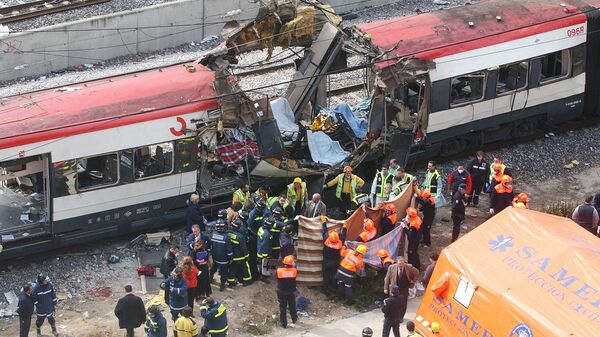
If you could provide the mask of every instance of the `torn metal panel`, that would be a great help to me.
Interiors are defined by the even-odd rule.
[[[254,176],[268,177],[285,178],[300,176],[320,175],[324,174],[321,171],[302,168],[283,168],[276,166],[269,162],[265,160],[261,160],[254,169],[251,173]]]
[[[377,75],[380,81],[379,85],[383,84],[384,87],[389,88],[394,88],[399,86],[411,79],[416,77],[416,76],[428,73],[431,69],[435,69],[435,64],[433,61],[420,59],[408,56],[410,57],[404,57],[389,63],[386,61],[374,61],[380,63],[385,63],[385,66],[379,68]]]
[[[342,33],[332,24],[326,23],[318,37],[309,50],[305,51],[305,56],[300,65],[291,82],[285,95],[296,114],[302,112],[315,93],[321,80],[325,75],[334,61],[343,44]]]
[[[262,101],[256,102],[252,102],[240,88],[236,76],[230,73],[229,69],[218,69],[215,71],[216,75],[214,86],[221,108],[221,120],[224,126],[233,128],[243,126],[249,126],[263,120],[272,118],[272,114],[268,114],[268,104]]]

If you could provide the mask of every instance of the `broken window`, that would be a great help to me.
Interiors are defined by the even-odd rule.
[[[458,105],[469,102],[481,100],[482,99],[485,85],[486,75],[485,71],[480,71],[469,74],[456,77],[451,79],[451,105]]]
[[[117,184],[119,179],[118,170],[118,155],[115,153],[111,153],[102,155],[80,159],[77,159],[77,180],[78,190],[82,191],[104,186]]]
[[[498,68],[498,78],[496,87],[496,91],[498,95],[516,90],[523,89],[527,84],[528,65],[528,61],[521,61],[523,62],[512,63],[514,64],[503,65]]]
[[[411,114],[416,114],[423,100],[424,92],[424,81],[418,80],[406,82],[403,86],[396,88],[395,95],[395,100],[400,103],[409,108]]]
[[[176,142],[176,150],[177,154],[175,158],[175,172],[178,173],[191,171],[196,169],[197,165],[197,157],[198,155],[197,142],[195,137],[189,137],[191,138],[179,139]]]
[[[581,44],[581,45],[574,47],[573,50],[572,54],[573,58],[573,63],[572,70],[573,76],[576,76],[584,72],[585,58],[585,44]]]
[[[551,81],[568,76],[569,74],[571,62],[570,59],[570,51],[567,49],[546,55],[541,58],[541,62],[540,83],[548,82]]]
[[[171,173],[173,170],[173,142],[166,142],[159,144],[145,146],[138,148],[134,151],[134,165],[135,179],[138,180],[160,175]]]
[[[77,194],[76,184],[77,178],[77,165],[76,160],[68,160],[57,162],[52,164],[53,168],[53,197],[56,198],[71,195]]]

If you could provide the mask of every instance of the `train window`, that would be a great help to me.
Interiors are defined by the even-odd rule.
[[[584,72],[585,49],[585,45],[581,44],[581,45],[574,47],[572,53],[573,62],[572,71],[573,76],[576,76]]]
[[[117,184],[119,180],[118,157],[116,153],[107,154],[79,159],[77,159],[77,182],[78,190],[81,191],[92,189],[104,186]]]
[[[191,137],[177,140],[176,141],[175,172],[177,173],[193,171],[196,170],[197,164],[197,142],[195,137]]]
[[[565,77],[569,75],[571,63],[570,58],[570,52],[568,48],[564,50],[545,55],[541,58],[541,62],[540,83],[548,82],[559,79]]]
[[[527,84],[528,61],[522,61],[524,62],[512,63],[514,64],[503,65],[498,68],[498,78],[496,87],[496,91],[498,95],[505,93],[510,92],[524,88]]]
[[[134,154],[134,171],[136,180],[139,180],[170,173],[173,171],[173,142],[166,142],[164,143],[146,146],[135,149]]]
[[[452,78],[451,83],[451,106],[463,104],[469,102],[482,100],[485,86],[486,73],[483,71],[473,73]]]
[[[66,160],[68,161],[63,161],[52,163],[53,169],[53,197],[60,197],[64,196],[77,194],[76,182],[77,180],[77,164],[76,160]]]

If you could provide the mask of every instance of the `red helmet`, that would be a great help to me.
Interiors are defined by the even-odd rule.
[[[339,236],[337,232],[335,231],[330,231],[328,235],[329,239],[333,242],[338,242],[339,240]]]
[[[377,256],[382,259],[386,257],[388,257],[388,253],[385,249],[381,249],[377,252]]]
[[[512,182],[512,178],[508,175],[503,175],[501,179],[501,183],[504,184],[508,184]]]
[[[391,214],[396,213],[396,209],[394,205],[393,204],[389,204],[385,206],[385,209],[391,213]]]
[[[421,191],[421,198],[429,198],[431,195],[428,189],[425,189]]]
[[[520,193],[517,197],[517,200],[524,203],[530,202],[529,201],[528,195],[524,192]]]
[[[370,231],[374,230],[375,228],[375,226],[373,220],[367,218],[367,219],[364,220],[364,224],[363,226],[365,230]]]
[[[294,260],[295,260],[293,255],[289,255],[285,257],[284,256],[283,263],[285,265],[290,265],[290,266],[294,264]]]
[[[407,215],[411,218],[417,217],[418,216],[418,212],[415,208],[411,207],[407,209]]]

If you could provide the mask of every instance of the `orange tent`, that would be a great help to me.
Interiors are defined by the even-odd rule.
[[[438,260],[430,282],[416,315],[415,325],[422,336],[429,337],[531,337],[600,336],[600,240],[569,219],[533,211],[509,207],[445,249]],[[433,321],[441,324],[441,331],[435,335],[431,329]]]

